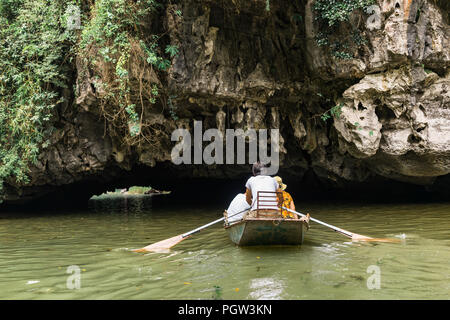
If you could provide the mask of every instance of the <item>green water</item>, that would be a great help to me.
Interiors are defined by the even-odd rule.
[[[221,217],[222,207],[180,207],[152,209],[130,208],[126,211],[114,211],[107,209],[100,211],[35,213],[31,214],[11,213],[0,213],[0,299],[449,299],[450,287],[450,204],[392,205],[298,205],[298,210],[310,212],[313,217],[353,232],[375,237],[390,237],[402,239],[401,243],[351,243],[343,236],[313,222],[306,235],[304,245],[296,247],[263,247],[243,248],[233,245],[220,225],[213,226],[180,243],[169,253],[140,254],[128,251],[185,232]],[[74,288],[73,274],[67,273],[68,266],[79,268],[80,289]],[[379,276],[379,287],[374,277]]]

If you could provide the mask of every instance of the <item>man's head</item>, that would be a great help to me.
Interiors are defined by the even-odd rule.
[[[264,174],[265,165],[259,161],[258,161],[253,164],[252,169],[253,175],[256,176]]]

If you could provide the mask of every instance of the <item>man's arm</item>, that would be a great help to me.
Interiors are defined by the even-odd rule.
[[[252,203],[252,196],[251,192],[247,187],[246,189],[246,193],[245,191],[246,199],[247,202],[251,207]]]

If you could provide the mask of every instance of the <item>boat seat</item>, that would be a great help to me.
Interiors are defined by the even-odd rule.
[[[282,192],[262,191],[258,191],[257,196],[257,205],[256,209],[249,212],[246,217],[253,218],[282,218],[282,215],[280,209],[274,209],[274,207],[280,207],[280,199],[282,199]]]

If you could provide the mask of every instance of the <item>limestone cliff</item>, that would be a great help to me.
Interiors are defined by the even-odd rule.
[[[112,181],[137,167],[164,168],[168,177],[183,179],[192,177],[233,178],[248,174],[248,166],[187,166],[182,169],[172,164],[170,154],[174,143],[170,139],[171,132],[177,128],[192,128],[193,119],[202,120],[206,128],[279,128],[281,170],[293,180],[302,181],[306,172],[312,172],[316,178],[336,186],[351,183],[362,183],[376,177],[432,187],[437,185],[449,192],[450,156],[450,47],[449,2],[429,0],[378,0],[379,19],[363,29],[367,41],[355,49],[352,59],[339,59],[315,40],[320,31],[313,7],[314,0],[294,1],[270,1],[270,10],[266,10],[266,0],[243,1],[185,0],[166,5],[159,18],[163,27],[180,50],[168,72],[163,75],[148,73],[147,78],[160,83],[170,100],[146,106],[143,112],[145,119],[154,129],[151,140],[128,146],[115,134],[112,125],[98,112],[102,92],[96,89],[103,80],[101,71],[88,69],[81,58],[77,60],[76,97],[67,90],[67,102],[58,108],[58,129],[52,137],[52,145],[43,151],[38,164],[32,167],[31,182],[26,185],[16,185],[12,182],[6,185],[6,199],[10,201],[34,198],[63,186],[88,181]],[[324,122],[320,116],[330,108],[341,104],[340,114]],[[354,16],[365,24],[370,15]]]

